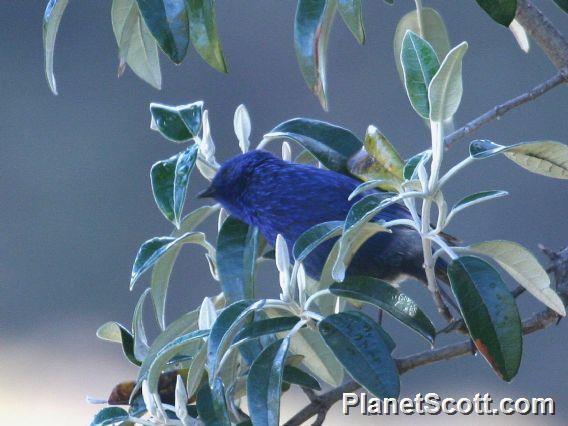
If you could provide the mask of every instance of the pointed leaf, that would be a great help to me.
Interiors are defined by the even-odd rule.
[[[363,21],[362,4],[362,0],[338,0],[338,9],[343,20],[349,29],[360,44],[364,44],[365,40],[365,33]]]
[[[178,245],[161,256],[155,263],[152,271],[151,284],[151,292],[158,322],[162,330],[165,329],[165,308],[167,291],[172,270],[182,246]],[[171,234],[171,237],[177,238],[187,233],[192,231],[217,209],[211,206],[202,206],[187,215],[181,222],[180,227]]]
[[[399,22],[396,29],[394,39],[394,51],[395,61],[401,81],[404,82],[404,72],[402,66],[401,58],[402,42],[407,31],[409,30],[419,35],[431,45],[435,51],[438,58],[445,58],[450,49],[450,44],[446,27],[442,18],[436,10],[424,6],[421,10],[421,22],[419,22],[417,11],[413,10],[405,15]]]
[[[127,63],[136,75],[157,89],[161,89],[162,77],[160,67],[157,44],[143,20],[140,14],[136,0],[113,0],[111,15],[113,30],[118,45],[120,62],[119,69],[119,76],[122,72]]]
[[[297,5],[294,28],[294,35],[296,54],[303,76],[309,88],[318,98],[324,110],[328,108],[326,88],[326,70],[327,46],[330,32],[337,6],[336,1],[316,0],[299,0]]]
[[[150,172],[152,190],[155,201],[162,214],[171,222],[175,223],[174,202],[174,184],[176,167],[180,155],[177,154],[167,159],[159,161],[153,164]]]
[[[417,175],[417,171],[421,164],[425,164],[430,159],[432,154],[431,150],[427,150],[415,155],[408,160],[405,165],[403,171],[403,175],[404,179],[409,180],[415,179]]]
[[[198,150],[198,146],[195,144],[190,146],[187,150],[179,154],[176,164],[174,177],[173,192],[173,199],[174,225],[179,228],[182,213],[185,202],[189,180],[197,159]]]
[[[345,174],[349,174],[347,163],[350,157],[357,153],[361,148],[363,144],[355,135],[348,130],[322,121],[300,118],[296,118],[280,124],[265,135],[265,140],[271,140],[284,138],[289,139],[298,143],[304,148],[308,150],[327,168]]]
[[[351,376],[367,390],[380,398],[397,398],[400,391],[399,377],[396,365],[390,354],[390,350],[384,340],[378,324],[366,315],[352,312],[348,313],[344,312],[326,317],[318,325],[320,332],[325,341]]]
[[[149,363],[143,362],[148,365],[147,376],[148,387],[152,393],[158,393],[158,382],[163,370],[171,359],[182,352],[192,357],[196,355],[204,344],[203,338],[209,336],[209,330],[197,330],[181,335],[168,343],[156,353]]]
[[[106,407],[97,413],[90,424],[90,426],[105,426],[117,424],[125,421],[130,417],[127,411],[121,408],[117,407]]]
[[[188,369],[187,378],[187,389],[188,397],[191,398],[197,392],[202,380],[205,373],[205,366],[207,358],[207,346],[205,343],[194,357]]]
[[[295,384],[301,387],[318,391],[322,389],[318,381],[311,375],[298,368],[291,365],[286,365],[284,368],[283,377],[283,381],[290,384]]]
[[[310,228],[302,234],[298,238],[294,244],[293,253],[295,260],[301,262],[317,247],[322,243],[334,237],[341,235],[344,222],[342,221],[331,221],[327,222],[321,223]]]
[[[134,341],[133,337],[129,331],[119,323],[110,321],[100,326],[96,333],[97,337],[101,339],[121,344],[125,357],[133,364],[137,366],[141,366],[141,361],[138,360],[134,354]]]
[[[47,5],[44,13],[43,22],[43,39],[45,59],[45,72],[47,80],[53,94],[57,95],[57,91],[56,82],[53,70],[53,60],[56,37],[61,19],[68,4],[68,0],[50,0]]]
[[[510,25],[514,18],[516,13],[517,5],[517,0],[476,0],[479,6],[496,22],[506,27]]]
[[[208,426],[226,426],[231,424],[226,408],[226,404],[223,385],[220,379],[215,381],[212,389],[205,382],[197,394],[197,409],[201,423]]]
[[[457,299],[461,312],[473,341],[479,351],[493,368],[498,375],[506,381],[511,381],[517,374],[522,355],[522,330],[520,316],[514,299],[496,270],[486,262],[479,258],[471,256],[464,256],[452,261],[448,268],[448,275],[452,289]]]
[[[219,233],[217,244],[217,264],[222,288],[229,304],[242,299],[249,299],[254,298],[254,277],[256,266],[256,261],[259,255],[259,243],[260,233],[256,227],[252,227],[231,216],[229,216],[224,222]]]
[[[370,277],[347,277],[343,282],[332,284],[330,288],[331,293],[341,297],[345,297],[372,304],[385,311],[401,322],[415,331],[432,344],[436,334],[435,329],[431,321],[413,300],[386,282]]]
[[[191,243],[200,245],[207,249],[209,256],[214,256],[214,249],[205,239],[205,234],[198,232],[189,232],[177,238],[171,237],[156,237],[147,241],[140,247],[133,266],[131,277],[130,288],[132,289],[134,285],[141,275],[154,265],[162,256],[177,246],[184,244]]]
[[[408,97],[414,110],[423,118],[429,118],[430,110],[428,95],[428,88],[430,83],[440,67],[439,60],[436,53],[431,45],[419,36],[411,31],[407,31],[402,43],[401,59],[404,75],[405,86]]]
[[[180,64],[186,55],[189,42],[189,35],[188,12],[185,0],[137,0],[141,14],[146,24],[162,50],[175,64]]]
[[[148,353],[141,366],[138,375],[136,387],[132,394],[133,396],[140,388],[143,381],[147,379],[149,367],[163,348],[168,344],[178,338],[193,331],[197,330],[198,314],[198,310],[194,310],[181,316],[170,324],[167,328],[156,337],[150,346]]]
[[[250,301],[241,300],[234,303],[224,309],[219,315],[212,328],[208,341],[208,348],[207,363],[210,376],[210,381],[214,380],[214,376],[218,365],[221,360],[220,358],[227,349],[238,332],[239,328],[231,328],[236,321],[244,319],[239,325],[245,326],[248,321],[252,319],[252,314],[245,317],[240,317],[244,311],[254,313],[246,309],[253,303]],[[228,330],[232,330],[232,334],[228,335]]]
[[[330,385],[334,387],[338,386],[342,383],[344,376],[344,372],[343,368],[331,350],[326,345],[320,334],[316,331],[308,328],[303,328],[293,336],[290,342],[290,352],[305,356],[301,363],[317,377]]]
[[[146,298],[150,291],[149,287],[141,295],[134,311],[132,323],[132,328],[134,343],[134,353],[137,359],[144,360],[149,350],[148,342],[143,321],[143,308]]]
[[[566,313],[564,304],[562,300],[550,286],[550,278],[546,272],[534,256],[527,250],[517,243],[509,241],[499,240],[494,241],[488,241],[471,245],[467,250],[492,258],[520,284],[541,302],[561,315],[565,317]]]
[[[275,342],[262,351],[252,365],[247,380],[247,398],[251,419],[254,425],[263,426],[278,426],[280,417],[280,402],[282,383],[282,379],[284,368],[284,362],[288,351],[290,339],[286,338]]]
[[[189,15],[190,37],[192,44],[201,57],[212,67],[219,71],[226,73],[227,69],[224,56],[220,44],[218,36],[215,14],[215,4],[214,0],[186,0],[189,8]]]
[[[467,42],[462,42],[448,53],[435,76],[433,77],[428,90],[428,97],[430,105],[430,119],[437,122],[442,122],[451,118],[457,110],[461,101],[463,91],[462,78],[462,60],[468,48]]]
[[[254,339],[265,335],[278,333],[280,332],[287,331],[294,327],[300,319],[295,316],[285,316],[283,317],[277,317],[254,321],[243,328],[239,334],[235,337],[235,341],[239,341],[245,339]]]
[[[508,195],[508,191],[496,190],[489,191],[484,191],[472,194],[465,197],[459,201],[455,204],[447,217],[446,222],[446,226],[454,216],[459,212],[465,209],[483,202],[502,197]]]

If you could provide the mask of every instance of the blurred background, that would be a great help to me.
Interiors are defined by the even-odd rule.
[[[151,164],[180,150],[149,129],[148,105],[152,100],[175,105],[203,99],[208,109],[220,162],[239,152],[232,129],[233,111],[241,103],[245,103],[252,117],[254,142],[281,121],[297,116],[317,118],[343,125],[362,137],[368,124],[377,125],[406,157],[424,149],[429,142],[427,129],[410,107],[393,63],[392,38],[397,21],[414,6],[412,1],[398,1],[392,8],[379,1],[364,2],[367,43],[361,48],[341,22],[334,24],[327,67],[331,110],[326,114],[306,87],[297,65],[292,41],[295,1],[237,0],[216,3],[218,24],[230,71],[227,76],[213,71],[191,50],[183,66],[175,67],[163,58],[163,91],[156,91],[128,71],[117,80],[117,51],[110,20],[111,1],[71,1],[62,22],[56,46],[55,67],[60,96],[51,95],[44,77],[41,26],[45,0],[4,1],[0,18],[0,313],[0,424],[86,425],[98,408],[85,403],[85,396],[105,397],[116,382],[134,378],[136,373],[122,357],[120,347],[97,340],[96,327],[111,319],[130,326],[132,310],[149,277],[130,294],[128,287],[131,266],[139,245],[150,237],[169,234],[171,227],[155,206],[150,189],[149,172]],[[500,381],[480,357],[467,357],[413,371],[402,377],[403,397],[434,391],[443,396],[459,397],[489,392],[495,397],[554,397],[558,406],[556,417],[466,417],[351,418],[361,424],[410,424],[568,424],[566,322],[558,326],[525,338],[524,358],[519,375],[509,385]],[[567,183],[530,174],[499,157],[464,171],[447,191],[452,202],[475,190],[509,189],[510,197],[469,210],[453,223],[451,232],[469,243],[487,239],[512,239],[538,253],[538,242],[557,250],[568,244]],[[556,72],[535,44],[528,55],[521,52],[509,31],[493,23],[473,2],[429,1],[425,3],[438,9],[445,18],[453,44],[467,39],[471,46],[464,62],[464,98],[455,122],[459,126],[493,106],[521,93]],[[567,90],[564,86],[513,112],[474,135],[506,144],[543,138],[568,142]],[[168,308],[168,320],[199,305],[203,297],[218,292],[199,249],[187,247],[175,266]],[[398,355],[428,349],[422,341],[387,318],[386,327],[399,339]],[[568,18],[549,1],[536,1],[560,27],[567,29]],[[277,281],[266,267],[259,280],[266,295],[277,295]],[[430,297],[412,282],[403,288],[434,313]],[[464,141],[449,153],[447,166],[467,155]],[[541,307],[525,295],[520,305],[525,315]],[[330,411],[329,425],[346,423],[338,406]],[[206,184],[195,172],[191,190],[194,194]],[[298,393],[284,400],[297,407],[306,401]],[[186,209],[192,209],[200,203],[192,194]],[[204,229],[215,231],[214,219]]]

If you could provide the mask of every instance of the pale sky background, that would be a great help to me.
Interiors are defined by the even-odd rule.
[[[128,292],[129,271],[140,243],[154,236],[167,234],[172,230],[153,203],[148,172],[152,163],[172,155],[180,150],[149,130],[148,103],[155,101],[177,105],[203,99],[209,111],[220,161],[238,153],[238,145],[231,128],[235,106],[245,102],[252,117],[254,143],[279,122],[299,115],[340,123],[361,137],[369,123],[378,126],[406,157],[426,148],[429,133],[409,105],[397,75],[392,52],[392,39],[397,20],[413,7],[411,1],[398,0],[393,8],[378,0],[364,2],[368,44],[361,48],[338,19],[331,34],[329,62],[330,113],[322,111],[315,97],[306,88],[296,62],[292,40],[295,1],[239,0],[217,2],[218,24],[230,71],[227,76],[213,71],[191,50],[183,66],[175,67],[163,58],[164,90],[156,91],[129,72],[117,80],[117,50],[110,22],[110,1],[72,1],[63,19],[54,58],[60,96],[52,96],[44,79],[41,24],[45,0],[4,0],[0,20],[0,197],[0,424],[87,425],[97,408],[85,404],[85,396],[105,397],[115,383],[136,376],[117,346],[99,341],[94,334],[98,326],[111,319],[129,325],[134,306],[149,278],[143,279],[133,293]],[[555,397],[559,413],[553,418],[510,417],[469,419],[428,417],[351,419],[359,424],[477,424],[566,424],[568,419],[566,322],[558,326],[525,339],[524,358],[519,375],[509,384],[501,382],[480,357],[463,358],[408,373],[402,377],[403,396],[435,391],[444,396],[472,396],[478,392],[500,396]],[[514,239],[537,253],[538,242],[558,250],[568,244],[566,183],[529,174],[503,159],[490,160],[468,170],[447,191],[451,201],[476,190],[509,189],[510,197],[470,210],[453,223],[451,231],[469,244],[484,239]],[[455,122],[461,124],[553,75],[555,71],[535,45],[528,56],[520,51],[509,31],[494,24],[472,1],[431,1],[424,2],[442,11],[454,44],[466,39],[471,46],[464,62],[464,98]],[[504,144],[543,138],[568,142],[567,89],[561,87],[474,134]],[[185,249],[174,270],[168,319],[195,308],[205,296],[217,291],[198,249]],[[387,320],[387,327],[399,341],[398,356],[427,349],[415,335]],[[550,1],[536,1],[568,32],[568,19]],[[429,295],[411,283],[404,287],[433,313]],[[277,280],[266,269],[262,274],[266,295],[277,295]],[[186,212],[199,204],[194,195],[205,183],[199,178],[193,180]],[[449,154],[447,166],[466,155],[464,142]],[[525,315],[541,306],[525,295],[520,306]],[[346,424],[336,408],[328,425]],[[284,400],[299,404],[301,396],[291,396]]]

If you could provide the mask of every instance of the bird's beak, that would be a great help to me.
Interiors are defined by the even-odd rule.
[[[213,198],[216,194],[215,190],[211,185],[210,187],[198,193],[197,196],[200,198]]]

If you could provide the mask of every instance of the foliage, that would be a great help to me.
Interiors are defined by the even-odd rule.
[[[420,117],[428,119],[432,135],[431,148],[404,162],[392,144],[374,126],[369,127],[364,143],[346,129],[320,121],[299,118],[280,124],[267,134],[258,146],[283,138],[295,142],[312,156],[302,156],[312,162],[314,158],[330,169],[365,179],[354,193],[372,191],[353,206],[345,221],[323,223],[307,231],[297,241],[290,256],[285,240],[278,237],[273,261],[280,274],[280,298],[255,300],[255,265],[270,258],[257,230],[222,212],[218,205],[200,207],[183,217],[191,169],[195,166],[209,180],[218,167],[206,112],[201,102],[177,107],[152,105],[152,128],[174,143],[189,145],[179,153],[152,166],[152,188],[158,208],[176,227],[172,235],[152,238],[142,244],[134,263],[131,287],[145,271],[153,269],[151,292],[144,292],[135,310],[132,333],[117,323],[107,323],[97,332],[100,338],[121,343],[129,360],[140,366],[140,374],[131,395],[130,414],[121,409],[106,408],[96,416],[93,425],[121,421],[168,425],[193,424],[200,419],[207,424],[241,424],[278,425],[281,394],[293,385],[319,389],[322,384],[339,385],[345,372],[378,397],[396,397],[400,390],[398,371],[391,354],[396,344],[392,337],[360,307],[363,302],[385,312],[434,345],[437,334],[432,322],[413,300],[385,282],[368,277],[344,277],[344,271],[362,241],[393,226],[404,225],[417,229],[423,239],[426,268],[432,272],[436,259],[442,256],[449,260],[447,275],[461,316],[476,347],[500,377],[509,382],[517,373],[522,355],[522,332],[517,304],[492,262],[505,270],[538,299],[564,316],[564,305],[552,288],[548,276],[533,256],[515,242],[489,241],[466,246],[449,246],[442,237],[445,227],[464,209],[507,194],[503,191],[483,191],[464,198],[448,211],[443,186],[463,168],[500,154],[529,171],[558,179],[568,179],[568,146],[548,141],[528,142],[507,146],[480,139],[470,144],[468,157],[442,174],[444,122],[453,117],[462,97],[461,62],[467,46],[464,42],[451,50],[439,62],[431,45],[417,34],[407,30],[401,45],[401,60],[409,100]],[[182,245],[193,242],[205,247],[213,281],[218,281],[221,292],[178,320],[166,325],[164,311],[170,272]],[[308,279],[301,263],[317,246],[333,237],[340,237],[318,282]],[[150,294],[163,332],[151,343],[147,342],[141,315],[146,295]],[[379,223],[370,228],[371,221],[387,204],[404,203],[414,219]],[[251,128],[249,113],[240,105],[235,114],[235,133],[243,152],[249,149]],[[211,244],[205,234],[193,230],[215,211],[220,215],[217,245]],[[164,402],[159,382],[161,376],[172,373],[178,376],[174,397]],[[434,204],[438,211],[436,227],[424,221]],[[133,403],[141,391],[145,409]],[[393,192],[372,192],[386,183]],[[431,281],[428,286],[433,293],[438,291],[437,283]],[[241,401],[246,395],[248,414],[241,408]],[[284,155],[290,156],[290,147],[284,142]]]
[[[117,42],[119,59],[118,74],[123,75],[127,64],[136,75],[159,90],[162,83],[158,48],[176,65],[186,58],[190,43],[204,61],[217,71],[227,73],[228,69],[218,33],[214,0],[113,0],[111,10],[112,27]],[[308,87],[318,98],[323,108],[328,109],[328,92],[326,80],[326,63],[329,34],[338,14],[360,45],[365,43],[362,0],[298,0],[294,22],[294,44],[300,69]],[[423,8],[417,0],[417,10],[409,13],[401,20],[395,41],[395,59],[400,73],[400,43],[406,30],[412,30],[429,41],[440,59],[445,58],[449,45],[446,28],[439,14],[431,8]],[[49,0],[44,15],[44,41],[46,77],[53,93],[58,94],[53,69],[53,61],[56,33],[69,0]],[[517,0],[476,0],[479,6],[496,22],[510,28],[524,50],[528,49],[528,39],[522,27],[514,19],[517,4]],[[554,0],[559,7],[568,12],[567,0]],[[395,1],[385,1],[384,4],[392,5]]]
[[[219,167],[206,109],[202,101],[178,106],[151,104],[151,127],[181,151],[151,166],[151,187],[158,209],[174,227],[172,234],[150,238],[141,245],[133,264],[130,289],[151,269],[151,284],[141,295],[134,311],[131,330],[113,321],[102,325],[96,334],[101,338],[121,345],[126,358],[140,369],[136,382],[127,388],[126,400],[109,397],[109,405],[96,415],[91,425],[153,425],[232,424],[279,425],[280,397],[294,385],[309,389],[340,385],[347,374],[377,397],[397,397],[400,391],[399,369],[392,354],[397,343],[371,314],[384,311],[434,347],[439,331],[417,303],[389,283],[365,276],[346,277],[345,271],[358,248],[370,237],[399,225],[414,229],[421,236],[428,287],[441,312],[447,309],[434,274],[437,260],[444,258],[457,317],[488,364],[503,380],[510,381],[517,374],[522,358],[522,330],[517,303],[495,266],[502,268],[525,289],[559,315],[566,316],[564,303],[552,287],[546,271],[526,249],[511,241],[484,241],[465,246],[447,242],[445,228],[465,209],[508,194],[502,190],[481,191],[464,197],[449,210],[443,186],[464,168],[500,154],[530,172],[558,179],[568,179],[568,146],[548,140],[523,142],[507,146],[486,140],[471,141],[466,157],[443,174],[445,128],[453,120],[462,98],[462,62],[469,46],[464,42],[451,48],[441,15],[417,2],[418,10],[402,18],[396,30],[394,50],[410,105],[430,128],[431,144],[405,161],[378,127],[369,126],[363,140],[347,129],[319,120],[298,118],[281,123],[266,134],[256,149],[280,140],[284,159],[291,162],[293,150],[287,141],[296,143],[301,150],[295,160],[324,167],[359,179],[361,183],[351,195],[366,195],[354,204],[344,220],[317,224],[299,237],[291,251],[280,235],[270,248],[258,230],[229,215],[218,204],[201,206],[184,215],[195,167],[202,177],[211,181]],[[114,0],[113,25],[119,46],[121,66],[125,63],[154,86],[159,86],[156,45],[174,62],[182,62],[190,42],[207,62],[217,69],[226,70],[214,22],[214,1]],[[324,56],[327,36],[334,14],[338,12],[359,42],[365,38],[360,1],[324,0],[298,0],[295,37],[301,69],[310,86],[325,104]],[[218,293],[170,323],[166,322],[166,303],[171,271],[184,244],[201,245]],[[51,63],[56,29],[67,2],[52,0],[45,14],[47,77],[55,92]],[[262,299],[256,298],[256,272],[259,262],[272,262],[279,275],[280,297]],[[302,261],[322,243],[337,238],[318,280],[307,278]],[[251,119],[243,104],[235,112],[233,126],[241,152],[250,150]],[[404,204],[413,218],[376,222],[372,221],[386,206],[396,203]],[[148,341],[142,315],[149,296],[161,331],[153,341]],[[478,2],[490,16],[504,25],[512,2]],[[218,215],[218,232],[215,239],[196,229],[214,214]],[[145,52],[146,64],[134,52]],[[129,405],[127,411],[112,405]]]

